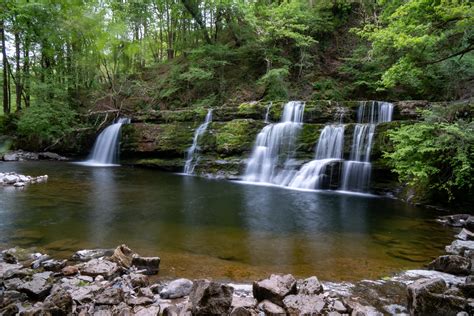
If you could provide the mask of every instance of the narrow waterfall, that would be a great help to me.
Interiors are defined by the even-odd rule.
[[[308,189],[322,189],[326,176],[327,166],[342,160],[343,156],[344,132],[344,125],[340,124],[336,125],[326,125],[320,135],[316,149],[315,159],[304,165],[302,167],[290,183],[289,186],[293,188]]]
[[[271,110],[272,105],[272,101],[270,101],[268,105],[266,106],[265,121],[263,122],[268,123],[270,123],[269,118],[270,108]]]
[[[212,109],[209,109],[206,115],[204,123],[199,126],[195,131],[192,145],[188,148],[186,158],[184,169],[184,174],[193,174],[195,168],[199,160],[199,157],[195,157],[199,151],[198,142],[200,138],[206,131],[209,124],[212,120]]]
[[[102,131],[98,136],[88,160],[81,164],[92,166],[113,166],[118,162],[120,130],[123,124],[127,124],[131,122],[129,118],[119,118],[115,123],[109,126]]]
[[[350,191],[367,192],[369,186],[372,167],[370,161],[370,157],[372,146],[373,137],[375,132],[376,124],[384,122],[388,122],[392,120],[393,104],[386,102],[369,101],[371,102],[361,102],[358,109],[357,119],[358,124],[355,126],[349,160],[344,162],[343,167],[342,181],[341,190]]]
[[[270,124],[264,127],[258,135],[251,156],[248,161],[245,173],[243,177],[244,181],[276,184],[286,186],[291,180],[296,172],[293,160],[297,137],[302,126],[304,107],[304,102],[296,101],[290,101],[284,107],[282,117],[280,123]]]

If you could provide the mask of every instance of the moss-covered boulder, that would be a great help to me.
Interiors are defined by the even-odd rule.
[[[215,148],[218,155],[224,157],[235,155],[241,155],[250,152],[257,135],[264,125],[264,122],[248,119],[239,119],[224,123],[213,123],[210,133],[214,134],[215,138],[216,146]]]

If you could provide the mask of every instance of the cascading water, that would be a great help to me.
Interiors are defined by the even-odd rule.
[[[245,173],[243,177],[244,181],[267,183],[286,186],[291,180],[296,172],[294,166],[293,159],[297,138],[302,125],[305,102],[295,101],[290,101],[284,107],[282,117],[280,123],[270,124],[264,127],[258,135],[251,156],[248,161]]]
[[[92,151],[88,160],[82,163],[83,165],[94,166],[115,166],[118,161],[120,130],[123,124],[127,124],[131,122],[129,118],[119,118],[115,123],[109,126],[102,131],[97,138]]]
[[[212,120],[212,109],[209,109],[205,118],[204,123],[199,126],[195,131],[192,145],[188,148],[187,153],[186,160],[184,168],[184,174],[193,174],[195,168],[199,160],[199,157],[195,157],[197,152],[199,151],[198,142],[200,138],[204,133],[206,131],[209,124]]]
[[[327,166],[331,165],[332,163],[341,161],[343,157],[344,131],[344,125],[339,124],[337,125],[329,125],[325,126],[319,138],[316,149],[315,160],[305,164],[290,182],[289,187],[304,189],[321,189],[325,179]]]
[[[388,122],[392,120],[393,104],[386,102],[369,101],[371,102],[361,102],[358,109],[357,120],[358,124],[355,126],[350,157],[350,161],[345,161],[343,165],[342,181],[341,190],[350,191],[366,192],[368,189],[371,173],[370,155],[371,151],[373,138],[375,131],[376,124],[384,122]]]
[[[272,101],[270,101],[268,105],[266,106],[265,121],[263,122],[268,123],[270,123],[269,118],[270,108],[271,110],[272,105]]]

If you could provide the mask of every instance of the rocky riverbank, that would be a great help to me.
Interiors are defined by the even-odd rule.
[[[248,284],[225,283],[208,280],[162,280],[153,275],[159,273],[160,257],[142,257],[123,244],[114,250],[106,249],[82,250],[77,252],[69,260],[55,260],[46,255],[17,248],[2,251],[0,261],[0,315],[70,315],[208,315],[212,314],[249,315],[265,314],[272,315],[296,315],[303,314],[326,315],[381,315],[385,314],[400,315],[472,315],[474,311],[474,280],[473,273],[474,235],[471,231],[474,223],[474,217],[469,215],[457,215],[438,219],[442,223],[458,227],[460,231],[451,245],[445,247],[448,254],[439,257],[429,264],[429,270],[411,270],[392,277],[379,280],[365,280],[354,283],[342,283],[320,282],[316,276],[298,280],[291,275],[272,275],[267,278]]]
[[[0,171],[0,185],[5,186],[23,187],[29,184],[32,184],[46,182],[48,179],[48,175],[44,175],[35,177],[27,175],[24,175],[13,172],[1,173]]]
[[[51,152],[32,152],[20,150],[15,151],[10,151],[0,155],[0,159],[6,162],[21,161],[29,161],[46,160],[61,161],[65,161],[69,159],[65,157]]]

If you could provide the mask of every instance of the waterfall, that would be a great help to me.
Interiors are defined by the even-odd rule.
[[[326,125],[320,135],[316,149],[315,155],[315,159],[304,165],[302,167],[295,176],[290,183],[289,186],[293,188],[308,189],[319,189],[323,188],[324,181],[326,177],[327,167],[338,161],[342,160],[343,156],[344,132],[344,125],[340,124],[336,125]]]
[[[265,121],[263,122],[267,123],[270,123],[269,118],[269,113],[272,106],[272,101],[270,101],[268,105],[266,106]]]
[[[130,123],[130,118],[119,118],[115,123],[109,126],[102,131],[98,136],[88,160],[82,163],[82,164],[90,166],[114,166],[118,162],[120,130],[122,125]]]
[[[369,186],[371,173],[370,153],[371,153],[373,138],[375,131],[376,124],[384,122],[388,122],[392,120],[393,104],[386,102],[369,101],[371,102],[361,102],[358,109],[357,118],[357,122],[354,131],[350,156],[348,161],[345,161],[343,165],[342,182],[341,189],[347,191],[356,191],[363,192],[367,191]]]
[[[192,145],[188,148],[186,158],[184,169],[184,174],[193,174],[195,168],[199,160],[199,157],[195,157],[199,151],[198,142],[200,138],[206,131],[209,124],[212,120],[212,109],[209,109],[206,115],[204,123],[199,126],[195,131]]]
[[[270,124],[264,127],[258,135],[251,156],[248,161],[245,173],[243,179],[250,182],[258,182],[275,184],[280,185],[287,185],[291,180],[296,172],[294,165],[293,158],[296,146],[296,141],[302,126],[304,107],[304,102],[296,101],[291,101],[285,104],[280,123]]]

